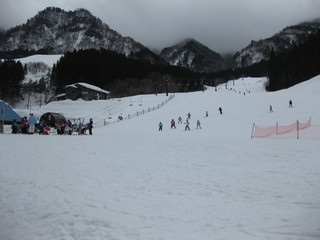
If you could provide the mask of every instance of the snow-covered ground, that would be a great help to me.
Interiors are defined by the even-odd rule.
[[[286,240],[311,240],[320,239],[320,153],[319,140],[301,139],[250,139],[253,122],[259,125],[290,124],[297,120],[304,122],[312,116],[312,124],[320,124],[320,76],[283,91],[267,93],[262,89],[265,79],[247,78],[229,82],[228,90],[222,84],[216,92],[213,87],[204,92],[180,93],[158,110],[124,121],[93,129],[93,135],[50,136],[0,134],[0,240],[99,240],[105,239],[134,240],[206,240],[211,239],[242,240],[259,239]],[[47,111],[60,112],[71,118],[93,118],[96,123],[105,118],[110,122],[120,114],[125,116],[160,104],[168,98],[161,94],[103,101],[67,101],[52,103],[34,111],[38,116]],[[191,131],[184,131],[184,124],[177,124],[177,129],[170,129],[170,121],[180,116],[185,120],[187,112],[191,113]],[[164,125],[163,132],[157,131],[160,120]],[[202,129],[196,129],[196,119],[201,121]],[[293,101],[293,108],[288,107],[289,99]],[[273,106],[273,113],[269,113],[269,104]],[[219,114],[218,107],[222,107],[223,115]],[[205,117],[206,110],[210,115]]]
[[[38,54],[27,57],[14,59],[16,60],[14,61],[20,61],[22,64],[23,65],[27,63],[34,62],[42,62],[51,67],[59,60],[62,55],[61,54],[51,55],[45,55]]]

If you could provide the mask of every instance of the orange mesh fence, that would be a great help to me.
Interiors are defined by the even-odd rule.
[[[279,125],[277,126],[277,130],[276,134],[283,134],[288,133],[294,131],[298,130],[297,129],[297,122],[289,125]]]
[[[255,130],[252,136],[253,137],[259,138],[263,138],[276,134],[276,130],[277,130],[276,126],[266,127],[254,125],[254,130]]]
[[[310,125],[310,126],[306,128],[301,131],[299,131],[299,138],[302,139],[311,139],[320,140],[320,126],[318,125]]]
[[[316,139],[320,139],[320,126],[316,125],[311,125],[311,116],[310,118],[307,122],[303,123],[301,123],[298,121],[289,125],[279,125],[277,124],[273,126],[268,126],[270,127],[263,126],[253,125],[252,134],[251,138],[295,138]]]
[[[311,126],[311,116],[310,119],[305,123],[299,123],[298,128],[300,130],[302,130]]]

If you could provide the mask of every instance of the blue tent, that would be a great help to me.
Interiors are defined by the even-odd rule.
[[[10,107],[9,108],[8,104],[0,100],[0,121],[3,122],[8,123],[13,121],[13,119],[15,119],[20,122],[21,121],[21,117]]]

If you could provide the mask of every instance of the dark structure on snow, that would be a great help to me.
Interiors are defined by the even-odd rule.
[[[61,121],[66,122],[66,118],[62,115],[58,113],[47,112],[41,116],[40,121],[44,121],[47,126],[52,127],[56,127],[56,124],[59,124]]]
[[[81,98],[84,100],[90,100],[109,99],[110,97],[110,92],[102,89],[93,85],[85,83],[75,83],[71,85],[67,85],[65,88],[65,99],[77,100],[77,99]]]

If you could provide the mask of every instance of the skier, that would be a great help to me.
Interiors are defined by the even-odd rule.
[[[208,111],[206,111],[205,116],[208,117]]]
[[[185,128],[185,132],[187,130],[190,130],[189,123],[188,119],[186,119],[186,123],[184,124],[186,124]]]
[[[270,105],[269,108],[269,112],[272,113],[273,111],[272,105]]]
[[[221,115],[222,113],[222,108],[220,106],[219,109],[218,109],[220,113]]]
[[[173,118],[171,121],[171,129],[174,128],[176,129],[175,122],[175,120]]]
[[[158,126],[159,126],[159,131],[162,131],[163,124],[160,122]]]
[[[182,125],[182,119],[180,115],[178,119],[178,124],[180,124],[181,123]]]
[[[191,119],[191,116],[190,111],[187,115],[187,119]]]
[[[196,129],[200,128],[201,130],[201,125],[199,120],[197,120],[197,125]]]
[[[289,100],[289,108],[292,108],[293,107],[292,102],[293,101]]]

